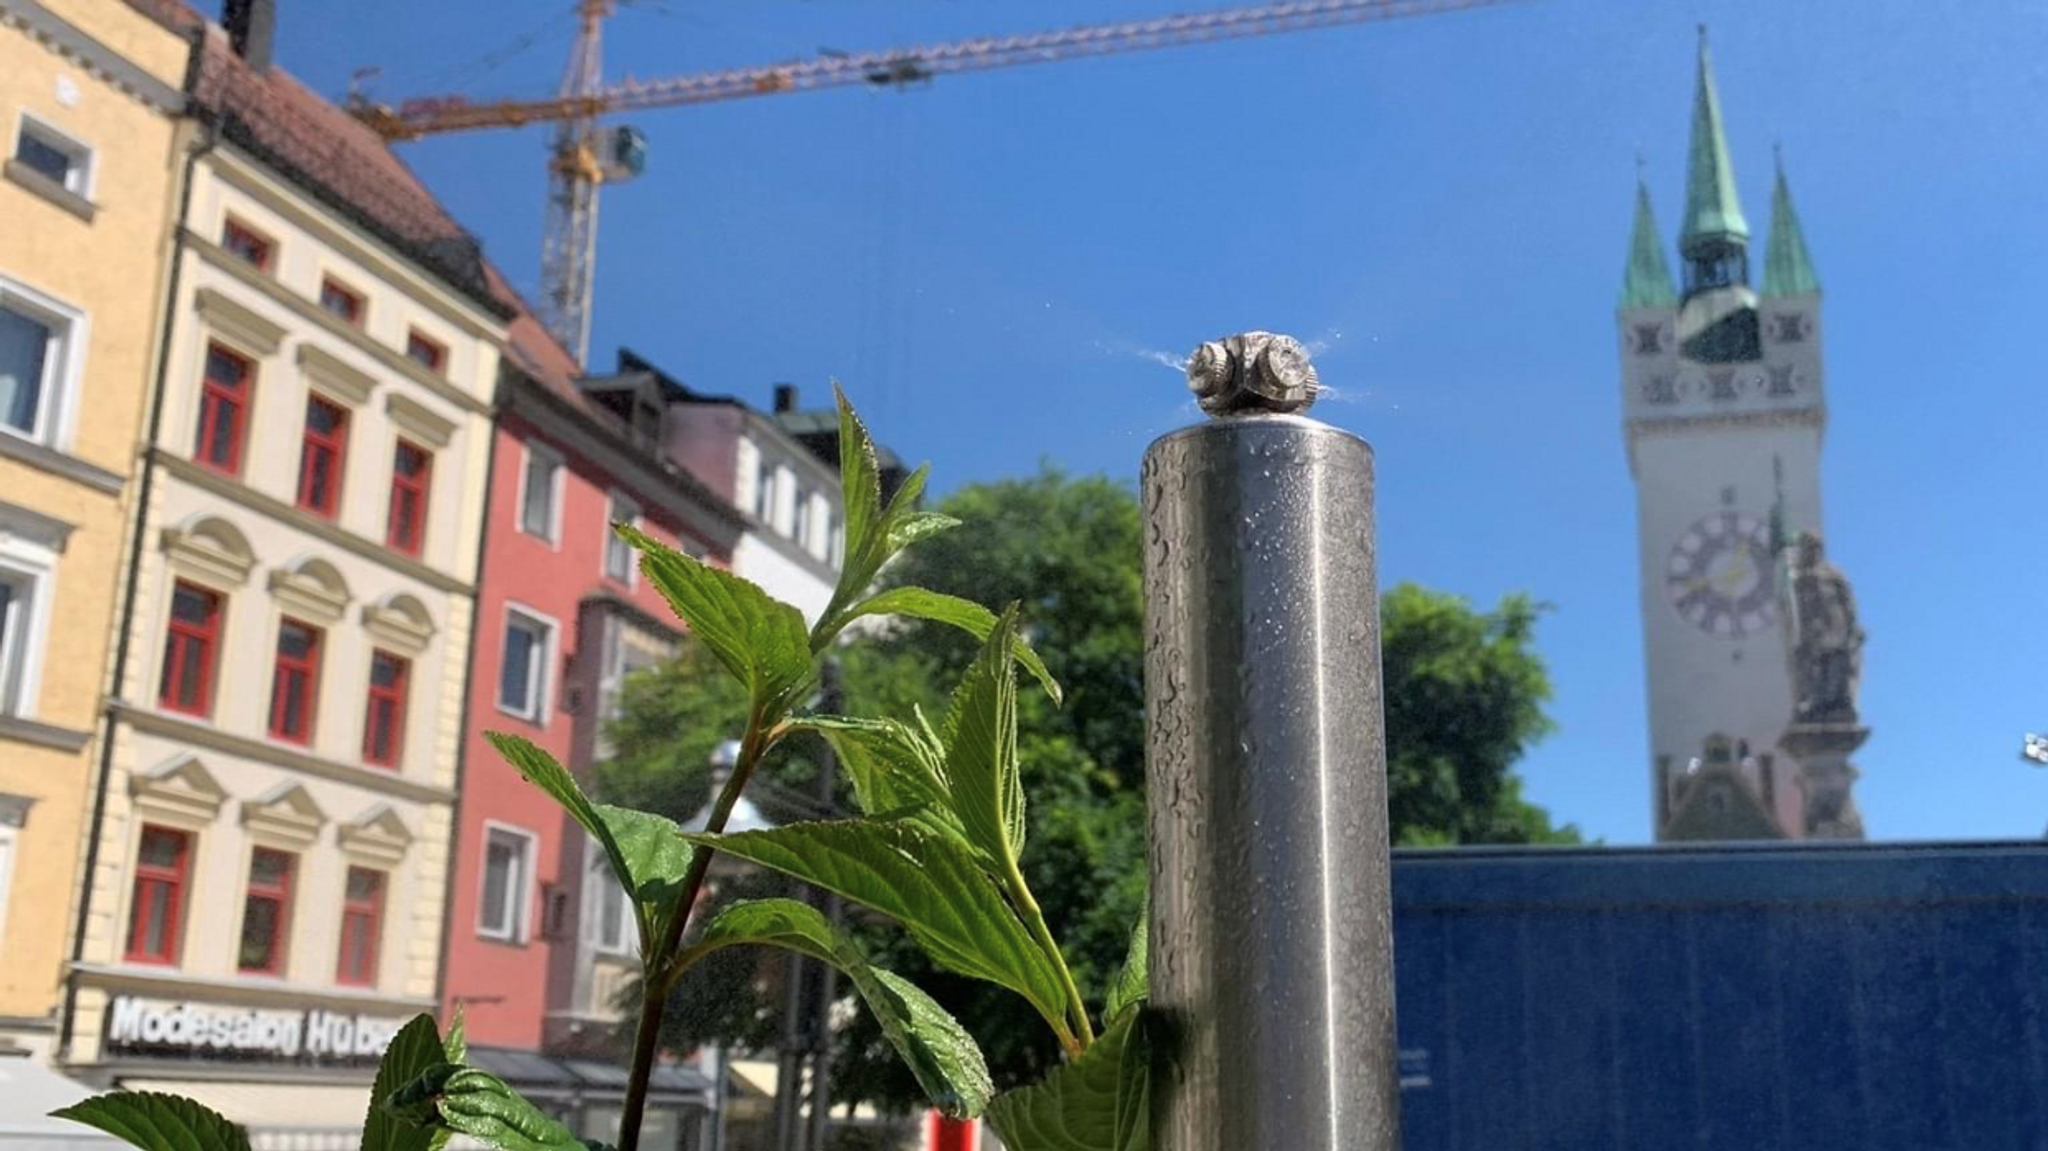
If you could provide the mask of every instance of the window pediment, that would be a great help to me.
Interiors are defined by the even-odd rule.
[[[129,788],[134,804],[146,819],[196,831],[212,824],[229,795],[197,757],[187,753],[179,755],[148,771],[130,776]]]
[[[257,560],[246,536],[230,523],[218,517],[201,515],[163,531],[161,543],[173,567],[213,585],[232,587],[244,584]]]
[[[393,868],[402,863],[413,841],[413,836],[398,816],[387,804],[377,804],[338,829],[338,841],[344,853],[361,863],[383,869]]]
[[[328,818],[301,783],[285,783],[255,800],[244,800],[241,804],[242,822],[258,839],[293,850],[304,850],[316,842]]]
[[[444,449],[451,441],[456,425],[424,404],[397,391],[387,393],[385,405],[391,420],[408,436],[425,446]]]
[[[436,631],[433,621],[426,609],[415,597],[403,594],[396,594],[379,601],[365,604],[361,614],[364,627],[380,645],[412,655],[417,655],[425,650]]]
[[[214,288],[204,287],[196,292],[195,307],[209,328],[229,342],[258,357],[270,356],[278,351],[286,329]]]
[[[294,616],[331,624],[341,619],[351,598],[345,582],[336,568],[329,562],[316,558],[306,558],[288,567],[274,570],[269,579],[269,587],[273,596]]]
[[[351,406],[358,406],[367,401],[377,382],[375,378],[316,344],[302,342],[297,349],[297,360],[301,368],[318,389]]]

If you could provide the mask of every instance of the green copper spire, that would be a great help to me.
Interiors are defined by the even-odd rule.
[[[1680,236],[1681,250],[1689,250],[1695,241],[1709,239],[1729,239],[1739,243],[1747,240],[1749,230],[1741,209],[1725,137],[1705,29],[1702,25],[1699,33],[1698,68],[1689,154],[1685,213]]]
[[[1796,211],[1793,205],[1780,154],[1777,158],[1770,227],[1766,248],[1762,294],[1766,297],[1782,297],[1817,292],[1819,287]]]
[[[1678,302],[1671,272],[1654,222],[1649,194],[1639,172],[1634,222],[1619,308],[1671,307]]]

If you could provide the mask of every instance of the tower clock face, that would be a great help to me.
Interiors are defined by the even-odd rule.
[[[1680,616],[1710,635],[1734,638],[1769,627],[1776,620],[1773,567],[1768,526],[1750,515],[1724,510],[1705,517],[1688,529],[1671,551],[1666,564],[1666,593]]]

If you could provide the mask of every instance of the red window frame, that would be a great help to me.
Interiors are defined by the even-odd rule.
[[[338,508],[343,468],[345,464],[349,414],[349,409],[317,395],[309,395],[302,437],[302,452],[296,505],[324,517],[333,518]],[[322,431],[315,426],[315,415],[323,412],[331,418],[331,429]],[[324,487],[320,482],[319,464],[326,464]]]
[[[195,452],[196,462],[230,475],[239,473],[251,382],[255,369],[250,360],[216,343],[209,343],[202,386]]]
[[[384,896],[388,877],[388,872],[350,865],[345,878],[336,983],[357,986],[372,986],[376,983]],[[373,878],[367,896],[352,895],[352,882],[359,874]],[[354,950],[361,961],[356,965],[351,964],[352,942],[359,944]]]
[[[366,763],[393,768],[399,766],[403,751],[410,671],[409,660],[379,649],[373,649],[364,728],[363,758]],[[389,664],[393,670],[389,683],[379,684],[380,666]]]
[[[286,616],[280,622],[274,664],[269,725],[269,733],[272,737],[303,745],[311,742],[316,717],[320,658],[324,635],[321,629]],[[309,640],[304,655],[287,654],[285,645],[287,629],[303,629]],[[289,704],[290,690],[296,682],[300,692],[301,705],[296,728],[292,726]]]
[[[417,329],[409,329],[405,356],[431,371],[441,373],[445,370],[447,349],[445,345],[425,335]]]
[[[185,581],[177,581],[173,590],[172,605],[167,622],[164,661],[160,676],[159,707],[201,717],[210,713],[214,658],[219,645],[223,597],[219,592]],[[182,592],[199,597],[206,606],[205,618],[200,621],[180,619],[176,609],[177,595]],[[179,702],[188,694],[186,668],[188,656],[196,647],[197,657],[194,671],[197,681],[190,693],[191,703]]]
[[[321,285],[319,302],[324,310],[353,326],[361,326],[365,300],[361,294],[350,289],[331,277],[324,277]]]
[[[237,971],[246,974],[282,975],[285,967],[297,858],[290,853],[274,849],[257,847],[252,852],[245,898],[242,942],[245,946],[252,905],[261,902],[275,903],[277,911],[272,919],[266,948],[268,964],[250,965],[238,954]],[[258,857],[274,856],[283,861],[282,878],[275,882],[259,882],[257,871]]]
[[[231,216],[224,219],[221,246],[232,255],[244,260],[261,271],[270,272],[275,248],[273,240]]]
[[[192,833],[145,823],[138,845],[129,930],[125,953],[126,961],[163,965],[176,965],[178,958],[186,887],[192,862]],[[152,902],[148,895],[160,888],[167,889],[166,915],[158,951],[146,950],[148,910]],[[170,867],[145,863],[142,847],[152,835],[173,837],[178,845],[174,863]]]
[[[387,545],[393,549],[411,555],[418,555],[422,551],[433,461],[433,453],[411,441],[399,438],[394,451],[391,490],[387,522]],[[408,475],[404,465],[409,452],[418,458],[418,468]]]

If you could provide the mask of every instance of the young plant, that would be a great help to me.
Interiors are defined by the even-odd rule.
[[[834,594],[814,625],[743,578],[701,563],[622,524],[615,529],[642,553],[641,568],[695,637],[748,692],[748,716],[735,769],[714,802],[706,832],[692,835],[660,815],[591,802],[564,768],[526,739],[493,733],[492,744],[530,781],[553,797],[602,848],[630,898],[638,929],[644,987],[617,1151],[636,1151],[664,1008],[677,979],[701,958],[726,947],[761,944],[799,952],[841,970],[937,1109],[957,1119],[986,1115],[1014,1151],[1147,1151],[1146,1050],[1138,1010],[1145,988],[1144,924],[1137,925],[1125,969],[1106,991],[1101,1034],[1019,866],[1026,844],[1025,804],[1017,758],[1017,666],[1021,664],[1057,703],[1060,689],[1022,637],[1015,607],[999,615],[971,602],[913,586],[870,593],[881,568],[916,541],[958,525],[950,517],[917,510],[928,471],[920,467],[884,505],[873,440],[839,393],[840,462],[846,538],[845,563]],[[782,873],[895,919],[941,968],[1002,986],[1027,1000],[1059,1042],[1069,1060],[1041,1083],[998,1095],[970,1032],[909,981],[871,964],[853,936],[807,904],[786,898],[736,902],[693,931],[692,917],[713,856],[720,851]],[[601,1145],[580,1140],[488,1072],[464,1066],[460,1026],[444,1041],[424,1014],[401,1030],[378,1069],[363,1151],[432,1151],[457,1132],[505,1151],[581,1151]],[[965,629],[983,642],[937,724],[926,717],[858,718],[805,712],[822,659],[850,624],[864,616],[902,615]],[[818,733],[836,749],[852,786],[860,816],[728,835],[723,826],[764,754],[802,730]],[[248,1141],[231,1123],[189,1101],[140,1093],[113,1093],[57,1112],[156,1151],[244,1151]]]

